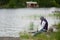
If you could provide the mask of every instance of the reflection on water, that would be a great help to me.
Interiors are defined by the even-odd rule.
[[[60,9],[56,8],[35,8],[37,9],[31,8],[23,8],[19,9],[0,9],[0,37],[3,36],[3,37],[6,36],[14,37],[18,37],[20,35],[18,33],[25,30],[28,30],[28,25],[29,27],[30,22],[33,22],[36,28],[37,25],[40,25],[40,19],[39,18],[40,16],[44,16],[48,21],[49,25],[49,27],[54,24],[59,22],[59,20],[52,17],[48,16],[49,14],[53,14],[53,11],[58,10],[60,10]],[[37,15],[36,18],[37,16],[36,20],[33,15]],[[37,17],[38,15],[39,17]],[[32,17],[31,18],[31,16],[32,16]]]

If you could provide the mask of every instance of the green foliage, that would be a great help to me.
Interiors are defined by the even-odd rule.
[[[30,30],[33,30],[34,25],[32,21],[30,24]]]
[[[39,34],[36,36],[31,36],[30,34],[26,34],[22,36],[20,36],[21,40],[23,39],[32,40],[60,40],[60,34],[59,36],[60,32],[60,31],[56,32],[51,32],[50,35],[46,36],[48,35],[45,33]]]
[[[4,5],[10,2],[8,1],[10,0],[0,0],[0,5]]]
[[[60,31],[56,33],[56,40],[60,40]]]
[[[60,13],[55,13],[54,16],[59,17],[60,17]]]
[[[21,35],[19,36],[23,39],[24,37],[24,39],[28,39],[29,37],[29,35],[27,34],[23,34],[25,35]]]
[[[40,8],[41,7],[60,7],[60,0],[0,0],[0,9],[1,7],[4,8],[17,8],[26,7],[26,2],[29,1],[34,1],[38,2]]]
[[[59,11],[55,11],[57,12],[54,12],[54,14],[49,14],[49,16],[59,19],[60,19],[60,12]]]
[[[60,0],[54,0],[59,4],[60,4]]]

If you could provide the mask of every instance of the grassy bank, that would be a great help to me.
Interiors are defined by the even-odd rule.
[[[60,30],[57,32],[52,32],[48,34],[46,33],[38,34],[37,36],[33,36],[29,33],[27,34],[26,32],[24,35],[20,35],[21,40],[24,40],[22,39],[27,40],[60,40]]]
[[[27,32],[20,33],[20,36],[21,40],[60,40],[60,23],[58,23],[59,24],[56,24],[57,29],[58,27],[58,31],[56,32],[44,32],[40,34],[37,34],[37,36],[32,36],[31,33],[27,33]]]
[[[57,32],[51,32],[47,31],[49,32],[44,32],[40,34],[37,34],[37,36],[32,36],[31,33],[24,32],[20,33],[20,36],[21,40],[60,40],[60,23],[56,24],[54,24],[58,30]],[[59,19],[60,19],[60,13],[56,13],[50,16],[55,17]]]

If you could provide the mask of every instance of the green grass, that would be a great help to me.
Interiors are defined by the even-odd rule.
[[[56,32],[51,32],[47,37],[47,33],[43,33],[36,35],[38,36],[33,36],[29,33],[27,34],[26,32],[24,35],[20,35],[21,40],[22,39],[31,40],[60,40],[60,31]]]

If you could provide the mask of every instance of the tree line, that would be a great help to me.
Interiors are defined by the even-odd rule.
[[[37,2],[40,8],[41,7],[60,7],[60,0],[0,0],[0,8],[25,8],[26,6],[26,2],[29,1]]]

